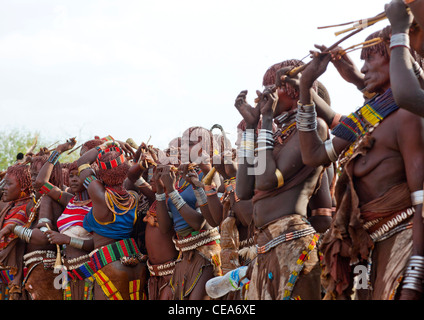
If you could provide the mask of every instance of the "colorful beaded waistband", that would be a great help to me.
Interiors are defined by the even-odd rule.
[[[303,237],[307,235],[313,234],[317,233],[313,227],[308,227],[303,229],[291,232],[285,233],[273,239],[264,245],[262,246],[257,246],[257,252],[258,254],[262,254],[268,252],[269,250],[282,243],[288,241]]]
[[[139,250],[133,238],[124,239],[108,245],[101,247],[101,248],[90,253],[90,261],[85,263],[77,269],[72,270],[67,273],[73,279],[75,278],[81,280],[91,276],[99,270],[108,264],[122,259],[128,257],[141,257],[142,255]]]

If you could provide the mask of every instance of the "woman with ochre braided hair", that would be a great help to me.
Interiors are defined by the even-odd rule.
[[[26,209],[31,199],[30,195],[31,183],[29,168],[27,165],[16,164],[7,168],[5,179],[5,184],[3,188],[3,192],[0,216],[0,227],[2,228],[0,232],[0,273],[2,280],[2,292],[7,284],[9,290],[9,300],[20,300],[22,291],[21,286],[23,275],[22,255],[24,254],[25,244],[11,231],[18,226],[22,228],[28,219]]]
[[[205,288],[206,282],[214,276],[222,275],[220,259],[220,247],[219,243],[220,235],[217,229],[210,226],[206,221],[205,217],[211,219],[205,192],[199,185],[199,180],[208,173],[211,168],[209,163],[212,150],[211,146],[212,138],[209,130],[199,127],[191,127],[184,132],[181,141],[181,159],[183,163],[179,167],[180,174],[178,179],[173,166],[167,165],[158,166],[154,174],[154,178],[156,185],[156,212],[160,229],[164,234],[173,227],[177,235],[174,240],[176,247],[180,251],[170,283],[174,296],[174,300],[193,300],[208,299]],[[193,163],[198,165],[193,167]]]
[[[77,160],[79,174],[92,200],[92,208],[86,215],[83,221],[83,227],[94,235],[93,236],[95,250],[90,253],[90,262],[86,263],[75,271],[88,276],[94,276],[98,285],[100,285],[102,290],[95,290],[94,300],[137,300],[146,298],[144,291],[146,276],[146,269],[144,263],[140,263],[142,256],[134,240],[130,236],[137,217],[138,195],[131,191],[127,191],[122,185],[127,176],[129,165],[124,153],[135,155],[133,151],[126,143],[112,141],[108,141],[103,144],[86,152],[82,157]],[[95,174],[90,165],[96,161],[99,168]]]
[[[82,227],[83,223],[83,219],[92,206],[91,200],[78,174],[78,167],[76,162],[70,163],[67,168],[69,172],[69,191],[72,193],[64,192],[58,187],[50,183],[49,180],[53,166],[50,162],[46,162],[41,169],[36,179],[35,186],[40,188],[53,200],[61,205],[63,210],[56,223],[58,231],[48,230],[45,232],[50,243],[54,244],[63,245],[63,261],[68,273],[68,280],[64,287],[63,298],[66,300],[91,300],[93,297],[93,287],[94,277],[85,278],[76,272],[77,268],[90,260],[88,255],[94,248],[92,235]],[[61,154],[70,149],[75,145],[75,141],[71,141],[57,146],[53,153],[57,153]]]

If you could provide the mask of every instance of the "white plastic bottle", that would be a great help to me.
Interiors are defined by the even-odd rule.
[[[228,272],[223,276],[215,277],[207,281],[206,286],[206,291],[209,296],[214,299],[218,298],[223,296],[229,292],[239,290],[243,287],[243,285],[249,281],[249,279],[245,278],[240,282],[241,278],[245,277],[247,269],[247,266],[243,266]]]

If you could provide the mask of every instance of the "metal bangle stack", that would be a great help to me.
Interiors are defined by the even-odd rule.
[[[238,152],[238,158],[254,158],[255,142],[255,134],[253,130],[247,130],[242,133],[242,138]]]
[[[178,210],[182,208],[186,203],[177,190],[174,190],[168,194],[172,202],[177,209]]]
[[[303,105],[298,102],[298,110],[296,118],[297,126],[297,130],[307,132],[311,131],[315,131],[317,128],[317,114],[315,110],[315,104],[313,103],[309,105]]]
[[[414,255],[410,257],[408,266],[405,273],[404,283],[403,288],[408,289],[414,290],[423,293],[424,269],[424,257],[422,256]]]
[[[274,148],[274,141],[273,134],[272,130],[265,129],[261,129],[258,135],[258,139],[257,142],[258,146],[255,151],[257,152],[269,150],[273,150]]]
[[[28,243],[29,243],[32,235],[33,230],[19,225],[16,225],[13,231],[18,237]]]
[[[207,196],[204,189],[200,187],[194,187],[193,190],[194,193],[198,204],[200,206],[204,205],[208,202],[207,197]]]

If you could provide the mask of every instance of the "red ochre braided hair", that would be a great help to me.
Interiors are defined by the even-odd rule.
[[[287,67],[296,67],[304,65],[302,61],[295,59],[291,59],[281,62],[277,63],[268,68],[263,77],[263,81],[262,85],[265,86],[274,85],[276,81],[276,72],[280,69]],[[281,90],[291,98],[294,99],[299,99],[299,91],[290,84],[288,83],[283,83]],[[316,92],[317,86],[316,81],[315,83],[314,81],[313,88]]]
[[[87,141],[81,146],[80,155],[81,156],[88,151],[106,142],[100,139],[93,139]]]
[[[30,171],[28,165],[20,164],[14,164],[16,165],[9,166],[6,172],[7,175],[15,177],[21,189],[26,195],[26,196],[29,195],[32,190],[32,184]]]
[[[97,171],[97,177],[107,186],[115,186],[122,185],[127,176],[128,171],[130,166],[124,156],[124,162],[113,168],[107,169],[103,169],[100,165]],[[118,148],[114,149],[108,149],[111,150],[100,155],[100,161],[104,162],[108,162],[113,160],[121,156],[122,152],[123,151]],[[115,149],[120,150],[119,152]]]
[[[49,181],[49,182],[58,187],[61,188],[63,184],[64,179],[63,178],[62,166],[59,161],[54,165]],[[41,168],[47,161],[50,155],[48,154],[40,154],[42,155],[37,155],[32,157],[30,168],[31,170],[35,170],[36,167]]]

